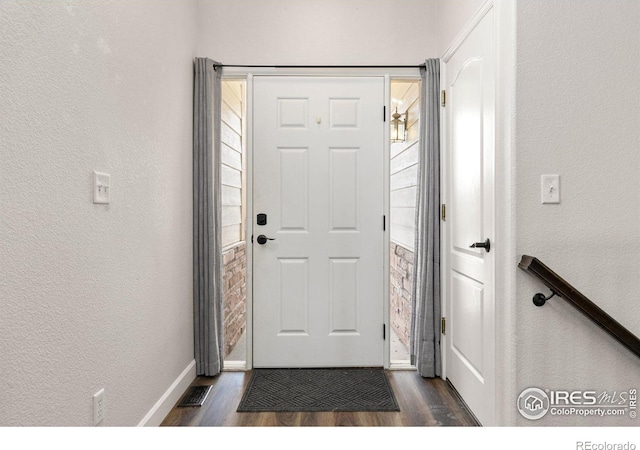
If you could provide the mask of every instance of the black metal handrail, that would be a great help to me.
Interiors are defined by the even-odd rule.
[[[632,333],[552,270],[535,257],[523,255],[518,267],[536,276],[552,291],[552,295],[547,297],[543,294],[539,293],[534,296],[533,301],[536,306],[540,306],[544,305],[546,301],[555,295],[563,298],[631,351],[640,358],[640,339]]]

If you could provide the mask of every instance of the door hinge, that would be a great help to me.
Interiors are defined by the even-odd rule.
[[[446,90],[441,90],[441,106],[444,107],[446,106]]]
[[[386,105],[384,105],[383,108],[383,122],[386,122]]]
[[[383,215],[383,231],[386,231],[386,215]]]
[[[383,324],[383,340],[386,340],[386,324]]]
[[[441,322],[441,332],[444,336],[446,333],[446,318],[444,317],[442,317]]]
[[[442,221],[446,221],[446,204],[442,204],[441,207],[441,215]]]

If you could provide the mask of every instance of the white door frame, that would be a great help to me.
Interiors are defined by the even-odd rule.
[[[245,235],[249,240],[246,253],[247,261],[247,286],[246,367],[247,371],[253,368],[253,248],[250,244],[250,240],[253,235],[253,218],[255,214],[253,206],[253,132],[252,128],[253,120],[253,77],[270,75],[277,76],[314,76],[318,77],[333,76],[351,76],[355,77],[378,76],[384,77],[385,83],[384,97],[388,124],[390,115],[390,78],[420,78],[420,69],[392,68],[285,68],[267,67],[263,68],[223,67],[223,78],[246,79],[246,134],[246,156],[247,160],[246,187],[247,191],[246,200],[247,219],[245,226]],[[388,225],[384,233],[383,266],[384,281],[383,286],[383,319],[387,329],[387,338],[384,345],[384,368],[388,370],[390,363],[390,297],[389,291],[390,285],[390,262],[389,257],[390,233]],[[384,129],[383,161],[384,167],[384,195],[383,204],[386,217],[390,217],[390,197],[389,192],[390,172],[390,145],[389,128],[387,125]]]

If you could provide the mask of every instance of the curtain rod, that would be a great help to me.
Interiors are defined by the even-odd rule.
[[[409,69],[414,69],[425,68],[427,64],[413,65],[252,65],[214,64],[214,67],[246,68],[266,68],[281,69],[279,68],[288,69],[326,69],[324,68],[333,69],[369,69],[367,68],[376,69],[390,68]]]

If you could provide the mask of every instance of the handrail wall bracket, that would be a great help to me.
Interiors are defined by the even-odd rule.
[[[533,302],[536,306],[540,307],[544,305],[546,301],[557,295],[556,293],[552,291],[551,295],[547,296],[541,293],[538,293],[533,296]]]
[[[547,300],[555,296],[561,297],[591,320],[602,329],[640,358],[640,339],[566,281],[535,257],[523,255],[518,267],[538,278],[545,286],[551,290],[552,294],[548,297],[540,293],[534,295],[533,302],[536,306],[543,306]]]

